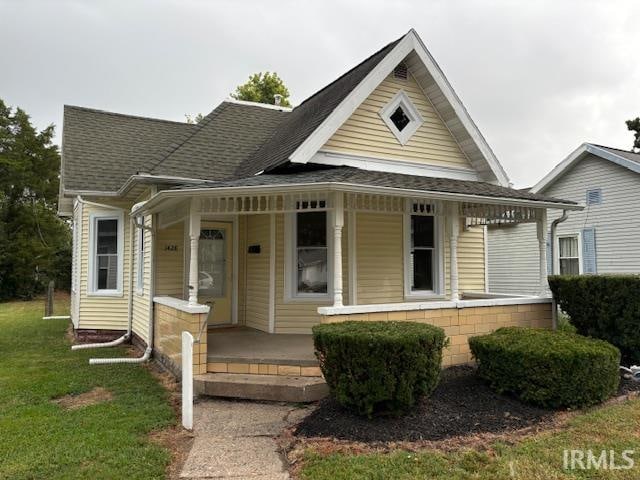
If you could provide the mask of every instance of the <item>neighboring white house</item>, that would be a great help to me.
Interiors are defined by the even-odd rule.
[[[548,271],[557,274],[583,274],[640,273],[640,221],[637,216],[640,211],[640,154],[618,149],[586,143],[581,145],[532,188],[530,192],[571,200],[585,205],[585,210],[569,212],[567,219],[557,225],[552,243],[550,237],[551,223],[562,215],[562,210],[550,210],[547,220],[548,242],[547,253]],[[505,293],[537,293],[539,289],[538,268],[538,247],[535,235],[535,225],[524,224],[514,225],[503,224],[488,226],[488,277],[490,291]]]

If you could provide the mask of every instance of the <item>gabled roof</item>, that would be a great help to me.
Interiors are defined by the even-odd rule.
[[[547,188],[551,185],[572,168],[572,167],[590,154],[594,155],[628,169],[636,173],[640,173],[640,153],[636,153],[619,149],[588,143],[583,143],[554,168],[530,190],[535,193],[540,192]]]
[[[504,170],[441,70],[413,28],[399,39],[386,46],[294,109],[289,117],[278,129],[273,137],[247,162],[238,171],[238,176],[246,176],[270,170],[289,161],[296,163],[308,163],[312,157],[353,113],[356,109],[391,72],[400,62],[405,61],[465,154],[483,179],[507,186],[509,180]]]
[[[144,168],[159,152],[169,146],[172,142],[195,129],[194,125],[151,118],[121,114],[81,107],[65,105],[64,109],[62,142],[63,148],[61,171],[64,189],[72,191],[117,191],[128,178]]]

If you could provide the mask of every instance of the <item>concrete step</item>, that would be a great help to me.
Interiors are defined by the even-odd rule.
[[[215,373],[208,373],[194,376],[194,393],[200,395],[256,400],[283,401],[301,403],[317,401],[328,395],[328,388],[323,378],[319,377],[306,377],[275,375],[243,374]]]

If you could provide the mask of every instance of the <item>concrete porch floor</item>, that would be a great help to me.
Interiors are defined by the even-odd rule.
[[[209,329],[207,340],[207,362],[212,363],[242,363],[317,366],[318,362],[315,356],[314,351],[312,335],[300,334],[271,334],[243,326],[235,327],[221,327]]]

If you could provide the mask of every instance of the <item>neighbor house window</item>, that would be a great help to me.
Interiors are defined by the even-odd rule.
[[[326,295],[328,291],[328,253],[327,230],[327,213],[323,212],[313,212],[297,213],[295,219],[295,258],[294,265],[296,265],[295,292],[298,296],[307,296]]]
[[[138,231],[137,256],[137,265],[136,288],[138,293],[142,293],[144,285],[144,254],[145,248],[144,233],[144,229],[136,227]],[[144,217],[137,217],[136,221],[138,225],[144,225]]]
[[[91,292],[98,294],[120,294],[122,290],[122,269],[123,235],[122,228],[123,220],[122,215],[97,215],[92,216],[90,238],[90,242],[92,254],[91,259]]]
[[[559,271],[560,275],[576,275],[580,274],[580,261],[579,238],[576,234],[571,236],[562,236],[558,238],[558,253]]]

